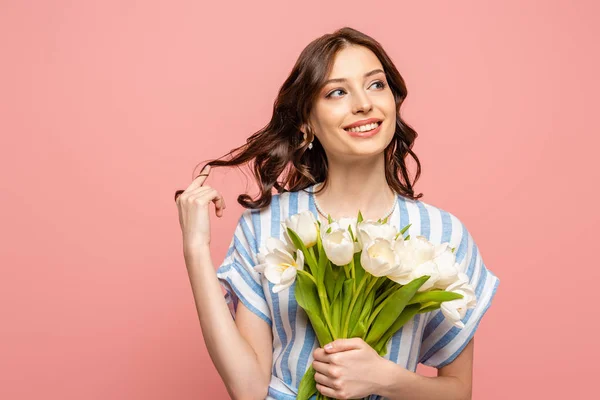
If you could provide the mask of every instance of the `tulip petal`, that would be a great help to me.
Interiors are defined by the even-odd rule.
[[[281,275],[281,284],[285,284],[289,282],[293,282],[295,278],[297,273],[296,268],[292,267],[287,267],[283,272]]]
[[[274,286],[273,289],[273,293],[277,293],[290,287],[292,283],[291,281],[290,283],[284,284],[279,284]]]
[[[267,279],[270,282],[274,284],[278,284],[282,281],[281,280],[282,271],[279,265],[270,264],[267,264],[265,268],[264,269],[264,275]]]

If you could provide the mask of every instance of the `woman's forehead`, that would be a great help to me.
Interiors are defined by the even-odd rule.
[[[378,69],[383,70],[382,64],[374,53],[370,49],[360,46],[353,46],[342,49],[338,52],[334,58],[331,70],[327,79],[362,79],[365,74],[373,70]]]

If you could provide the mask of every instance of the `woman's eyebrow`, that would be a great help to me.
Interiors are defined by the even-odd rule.
[[[323,85],[326,85],[330,83],[340,82],[344,82],[348,80],[344,78],[335,78],[337,79],[332,79],[325,81]],[[376,69],[364,74],[364,76],[365,78],[375,74],[378,73],[383,73],[384,71],[380,69]]]

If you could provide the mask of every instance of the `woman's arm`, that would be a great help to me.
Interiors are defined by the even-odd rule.
[[[386,373],[382,374],[384,380],[381,385],[384,389],[381,394],[391,400],[399,399],[406,400],[416,399],[425,400],[429,399],[470,400],[472,396],[472,379],[474,344],[474,337],[453,362],[439,369],[437,377],[427,377],[409,371],[393,363],[389,363]]]
[[[213,266],[209,246],[200,248],[184,249],[185,260],[203,335],[209,354],[232,399],[264,399],[267,395],[271,375],[272,351],[272,333],[268,324],[245,307],[242,302],[238,303],[235,322],[232,317],[225,300]]]

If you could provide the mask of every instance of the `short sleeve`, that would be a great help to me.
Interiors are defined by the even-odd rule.
[[[428,313],[420,347],[419,362],[432,367],[440,368],[452,362],[462,351],[473,337],[484,315],[490,306],[497,290],[499,283],[499,278],[486,267],[479,250],[471,235],[464,225],[457,220],[457,225],[463,229],[459,244],[456,250],[456,261],[460,266],[460,270],[468,275],[470,285],[474,288],[476,297],[476,308],[468,309],[462,321],[466,325],[462,329],[457,327],[450,321],[446,319],[440,309]]]
[[[217,277],[226,291],[225,297],[233,318],[235,318],[238,302],[240,301],[251,311],[272,326],[269,309],[261,282],[261,275],[256,271],[258,247],[252,216],[254,211],[250,210],[245,210],[239,219],[235,229],[234,234],[223,262],[217,270]]]

